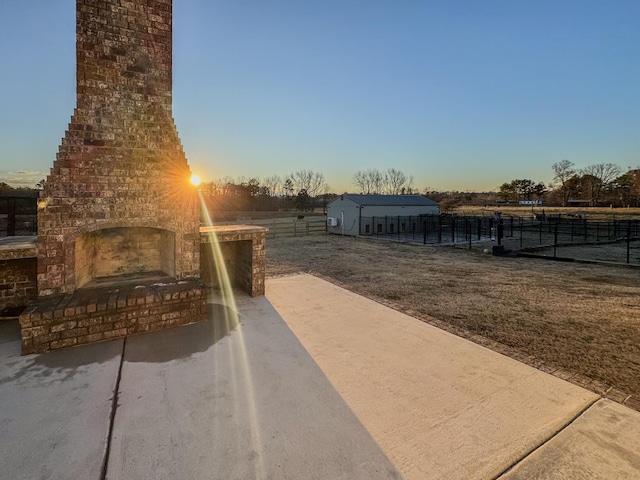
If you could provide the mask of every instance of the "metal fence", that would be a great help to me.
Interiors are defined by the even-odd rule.
[[[414,243],[451,245],[470,249],[476,247],[484,249],[492,245],[501,245],[508,250],[541,256],[640,265],[640,219],[594,221],[578,216],[548,216],[542,219],[515,217],[439,215],[364,217],[360,220],[359,235]]]
[[[490,240],[497,237],[497,220],[492,217],[477,217],[450,215],[420,215],[417,216],[360,217],[359,234],[363,236],[370,236],[426,244],[469,244],[482,240]]]
[[[507,249],[555,258],[565,258],[627,264],[640,265],[640,220],[634,219],[603,221],[593,221],[582,218],[549,217],[543,220],[515,218],[504,219],[502,227],[504,234],[502,241]]]

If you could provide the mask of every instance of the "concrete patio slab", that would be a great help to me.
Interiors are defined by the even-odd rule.
[[[598,399],[597,395],[424,323],[310,275],[296,275],[267,281],[267,297],[351,408],[406,479],[444,478],[449,479],[493,479],[558,432]]]
[[[98,480],[101,474],[107,446],[113,398],[119,369],[122,340],[90,345],[41,355],[20,356],[20,327],[16,321],[0,321],[0,478],[15,480],[54,479],[75,479]]]
[[[0,478],[15,479],[240,479],[253,478],[302,479],[490,479],[502,474],[501,479],[640,478],[640,413],[627,408],[311,276],[301,275],[268,280],[266,298],[251,298],[240,292],[235,308],[216,299],[209,307],[209,321],[181,328],[39,355],[21,356],[18,321],[0,321]]]
[[[526,459],[500,478],[502,480],[555,479],[575,480],[584,479],[602,480],[619,479],[640,479],[640,413],[606,399],[597,402],[574,422],[547,443],[530,455]]]
[[[331,385],[322,372],[265,298],[251,298],[240,294],[237,305],[238,318],[234,314],[234,308],[218,304],[210,305],[209,321],[172,330],[127,338],[107,474],[109,480],[180,479],[363,479],[397,479],[399,474]]]

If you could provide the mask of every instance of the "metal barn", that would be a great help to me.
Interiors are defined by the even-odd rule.
[[[410,232],[413,227],[414,231],[422,215],[439,215],[439,205],[434,201],[419,195],[376,195],[350,194],[344,193],[329,203],[327,207],[327,232],[336,234],[356,236],[361,235],[371,235],[377,233],[401,233]]]

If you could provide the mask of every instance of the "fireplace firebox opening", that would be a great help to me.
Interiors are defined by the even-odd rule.
[[[108,277],[161,272],[175,278],[175,233],[164,229],[145,227],[120,227],[103,229],[89,232],[77,237],[75,241],[75,288],[81,288],[93,280]]]

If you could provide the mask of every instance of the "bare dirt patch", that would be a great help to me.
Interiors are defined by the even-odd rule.
[[[420,246],[370,239],[323,235],[297,238],[285,238],[267,241],[267,275],[272,276],[305,272],[323,277],[345,288],[550,372],[556,371],[559,376],[573,377],[573,381],[600,393],[610,386],[622,392],[620,402],[629,394],[640,397],[640,269],[558,262],[531,259],[494,257],[478,249],[468,250],[443,246]]]

